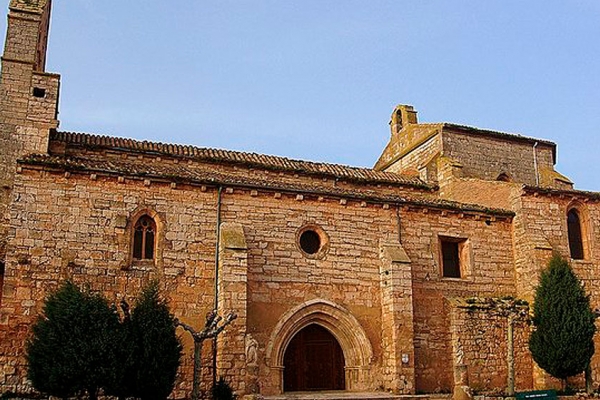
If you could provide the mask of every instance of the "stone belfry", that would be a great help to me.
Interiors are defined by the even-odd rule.
[[[51,0],[10,0],[6,39],[1,65],[0,90],[0,262],[3,258],[6,230],[6,211],[11,199],[11,194],[17,167],[17,160],[32,154],[47,154],[50,129],[55,129],[58,125],[57,119],[60,75],[45,72],[46,54],[50,21]]]

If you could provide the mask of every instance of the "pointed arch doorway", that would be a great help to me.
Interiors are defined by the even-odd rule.
[[[299,331],[292,339],[286,349],[284,357],[284,391],[345,390],[344,354],[341,347],[336,338],[325,328],[317,324],[310,324]]]
[[[299,332],[311,325],[318,325],[333,335],[343,352],[343,363],[345,390],[350,391],[366,391],[374,389],[371,364],[373,356],[372,346],[364,330],[358,321],[347,309],[328,300],[322,299],[312,299],[300,304],[284,313],[273,329],[265,350],[265,362],[272,372],[274,394],[282,394],[285,390],[284,380],[285,368],[284,358],[291,342]]]

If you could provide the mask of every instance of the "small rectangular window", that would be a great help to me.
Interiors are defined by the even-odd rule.
[[[446,237],[440,237],[440,244],[442,271],[442,276],[446,278],[464,278],[465,274],[467,258],[466,249],[466,239]]]
[[[44,98],[46,94],[46,89],[37,87],[34,87],[33,90],[33,96],[39,98]]]
[[[461,277],[460,270],[460,261],[458,243],[454,242],[442,241],[442,251],[443,275],[444,277],[459,278]]]

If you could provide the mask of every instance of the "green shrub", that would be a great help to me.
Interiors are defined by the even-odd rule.
[[[86,391],[90,399],[95,399],[102,388],[106,394],[122,398],[137,397],[146,400],[165,400],[173,389],[180,360],[182,347],[176,333],[175,320],[164,300],[160,299],[157,282],[153,281],[141,293],[130,315],[127,309],[121,322],[115,308],[110,306],[104,297],[86,290],[81,290],[68,280],[57,290],[49,295],[44,304],[43,315],[38,318],[32,328],[32,335],[27,344],[28,376],[38,391],[62,398],[78,396]]]
[[[157,400],[166,399],[173,389],[177,371],[180,363],[182,347],[179,339],[176,334],[175,318],[170,312],[167,304],[159,295],[158,281],[152,281],[144,290],[135,303],[127,329],[128,335],[135,343],[133,354],[134,367],[131,372],[135,387],[133,391],[133,395],[142,399]]]
[[[115,379],[117,369],[114,348],[114,340],[119,329],[119,319],[115,309],[110,307],[105,298],[88,290],[81,290],[68,280],[57,290],[49,295],[44,304],[42,316],[38,317],[32,328],[32,335],[28,341],[26,347],[28,366],[28,377],[37,390],[55,396],[65,398],[87,391],[89,399],[95,399],[100,388],[107,386]]]

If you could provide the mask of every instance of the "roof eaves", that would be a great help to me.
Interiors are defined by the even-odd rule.
[[[539,187],[536,186],[524,185],[522,190],[526,193],[533,193],[563,196],[584,197],[593,200],[600,200],[600,192],[584,191],[583,190],[547,188]]]
[[[387,202],[455,211],[477,213],[506,218],[514,217],[514,212],[502,209],[490,208],[477,205],[438,199],[410,199],[402,196],[381,194],[332,188],[314,187],[304,185],[282,184],[275,184],[269,181],[241,179],[220,174],[213,174],[201,178],[198,174],[191,173],[187,175],[173,172],[163,173],[152,171],[146,171],[142,172],[129,170],[125,168],[120,169],[116,163],[108,163],[110,168],[100,165],[92,165],[86,164],[86,160],[82,160],[52,156],[32,155],[17,161],[21,165],[27,165],[35,167],[44,167],[55,170],[104,174],[109,176],[122,175],[144,178],[150,178],[166,180],[177,180],[185,183],[217,185],[226,185],[250,188],[287,191],[292,192],[304,192],[345,197],[368,201]]]

